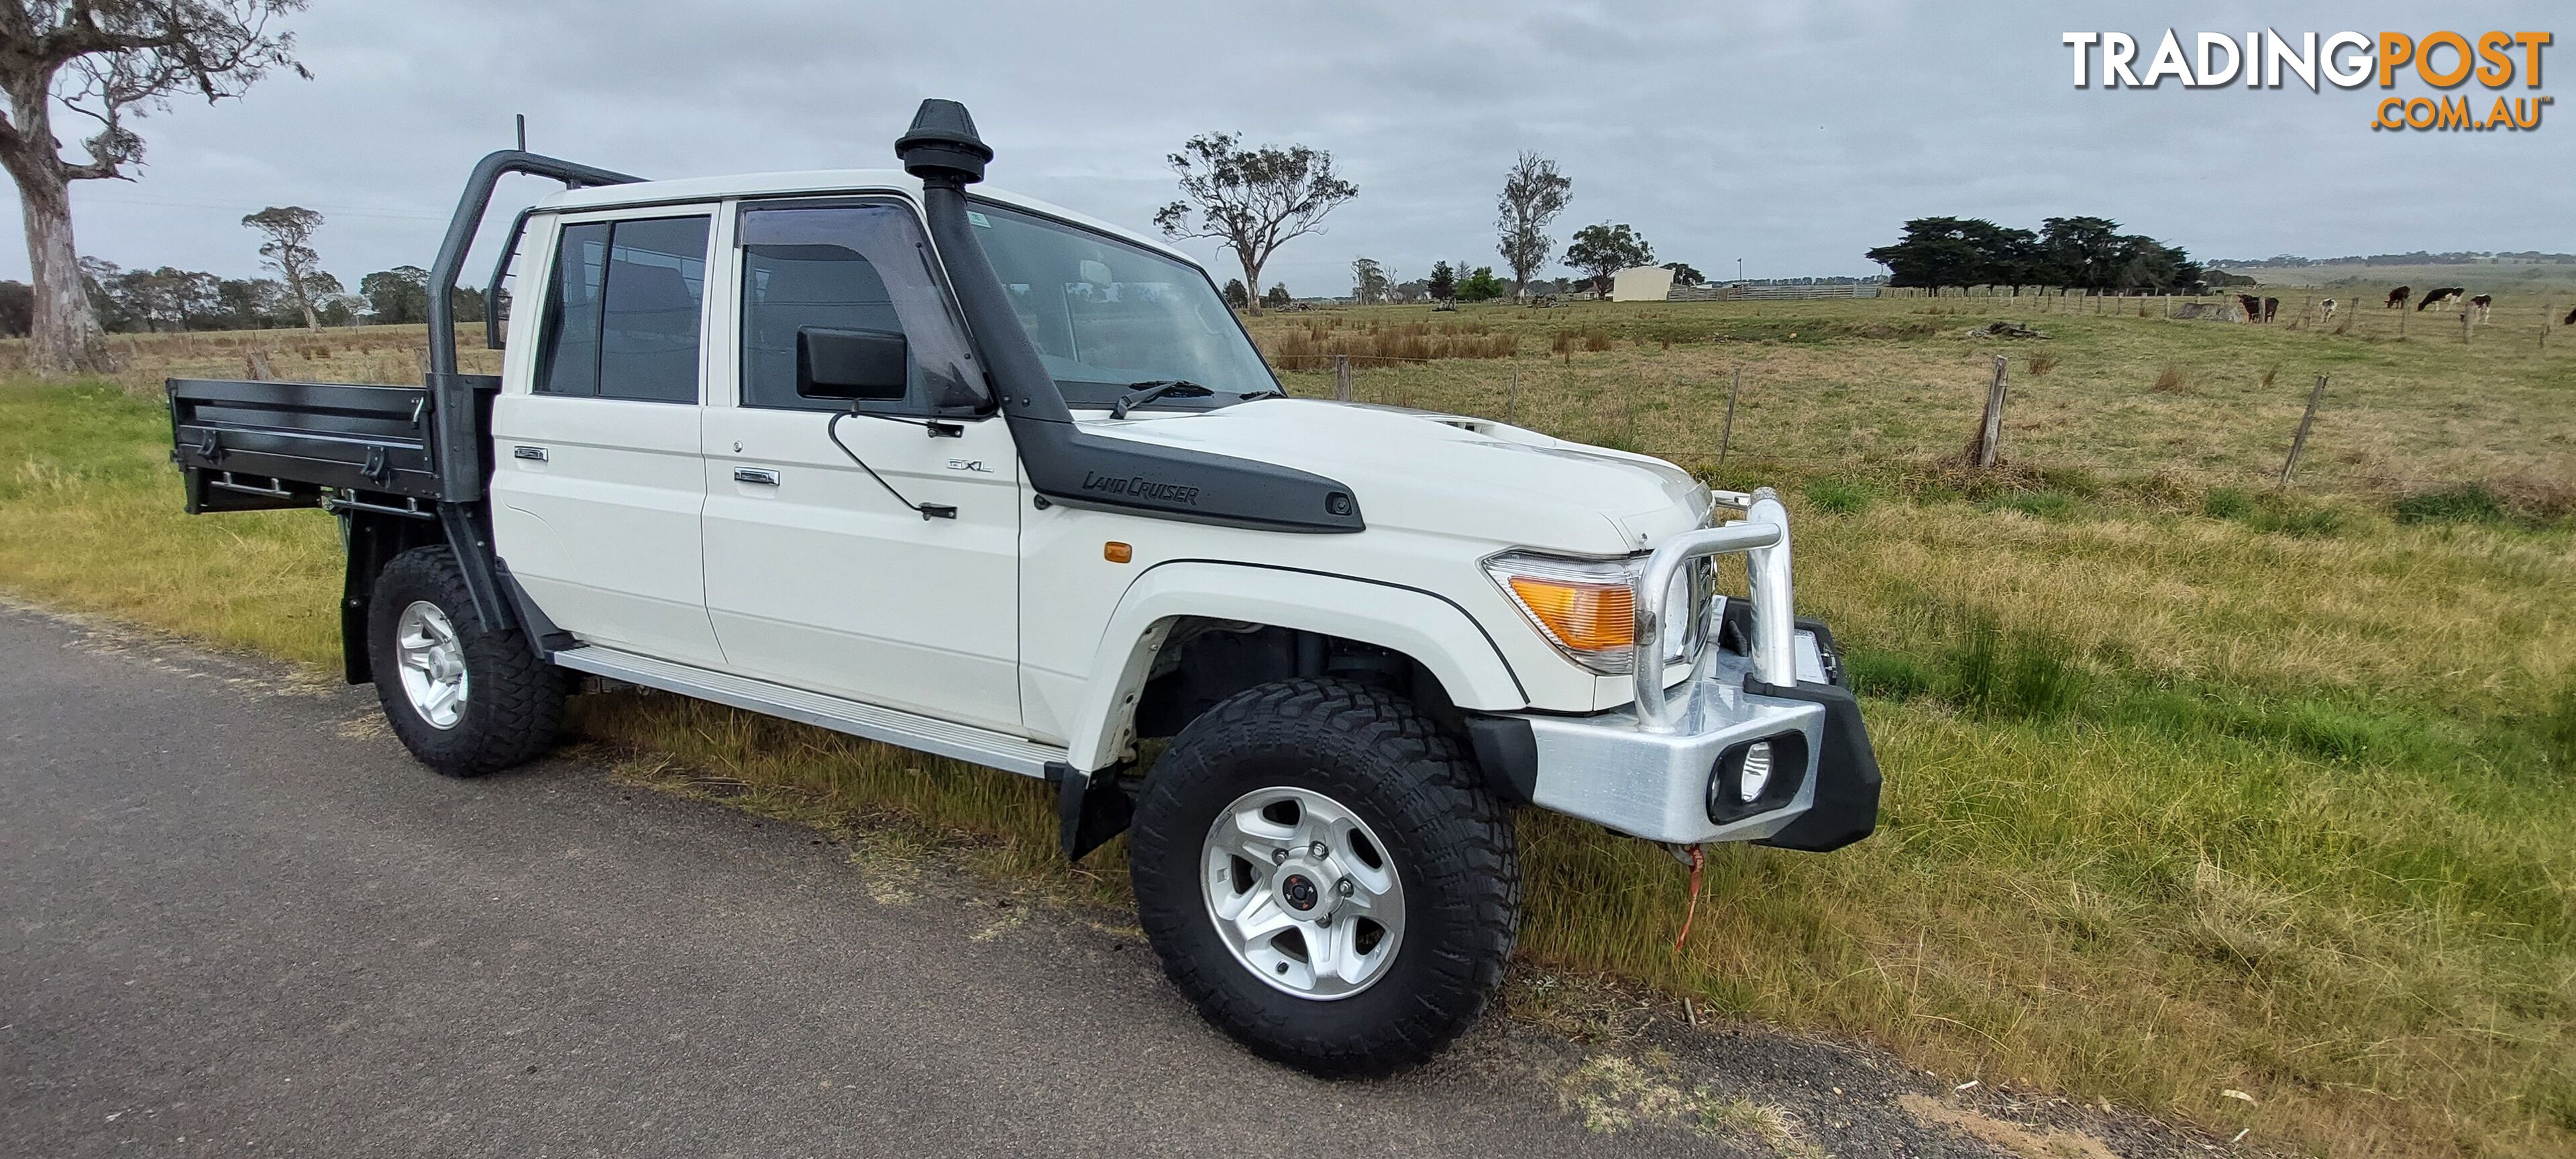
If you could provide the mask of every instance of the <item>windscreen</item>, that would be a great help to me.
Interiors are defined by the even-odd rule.
[[[968,217],[1022,324],[1070,406],[1105,405],[1136,384],[1168,380],[1188,381],[1219,392],[1250,395],[1277,391],[1277,382],[1206,276],[1188,264],[1106,235],[980,201]]]

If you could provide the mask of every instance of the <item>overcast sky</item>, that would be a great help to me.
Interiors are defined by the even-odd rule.
[[[1347,293],[1351,258],[1371,255],[1407,279],[1441,258],[1495,265],[1494,197],[1517,150],[1538,149],[1574,180],[1573,202],[1552,233],[1603,220],[1634,224],[1665,260],[1686,260],[1712,276],[1877,273],[1861,255],[1912,216],[1977,216],[2035,228],[2043,216],[2094,213],[2208,256],[2575,248],[2567,194],[2576,107],[2554,107],[2539,132],[2387,133],[2368,128],[2379,90],[2075,90],[2064,31],[2119,30],[2151,46],[2168,26],[2184,32],[2550,29],[2575,53],[2559,9],[2537,4],[2022,5],[1438,3],[1052,4],[651,1],[402,4],[320,0],[290,23],[313,80],[271,77],[240,101],[183,103],[139,123],[150,149],[138,182],[79,182],[74,201],[81,252],[130,267],[168,264],[242,277],[256,272],[255,240],[238,219],[268,204],[303,204],[328,215],[318,249],[344,283],[397,264],[428,265],[459,181],[479,154],[509,144],[512,112],[528,114],[532,149],[651,177],[891,165],[891,143],[924,95],[964,100],[998,153],[990,182],[1142,230],[1176,191],[1163,158],[1191,134],[1215,129],[1328,150],[1362,192],[1264,272],[1302,295]],[[25,278],[24,247],[0,245],[0,276]],[[1186,244],[1221,270],[1212,242]]]

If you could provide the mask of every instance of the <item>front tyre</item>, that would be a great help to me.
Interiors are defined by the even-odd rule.
[[[1147,780],[1131,831],[1131,876],[1142,922],[1170,977],[1208,1020],[1263,1057],[1323,1075],[1383,1074],[1427,1060],[1475,1022],[1498,987],[1517,932],[1520,877],[1513,831],[1462,747],[1409,701],[1375,688],[1337,680],[1297,679],[1251,688],[1209,710],[1177,736]]]
[[[476,776],[525,763],[549,750],[560,725],[565,697],[563,672],[533,650],[519,630],[487,631],[473,610],[461,571],[449,547],[420,547],[393,558],[378,575],[369,603],[369,655],[379,700],[392,729],[415,758],[443,775]]]

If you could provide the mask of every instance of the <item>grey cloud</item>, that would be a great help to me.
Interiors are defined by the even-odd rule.
[[[884,164],[915,102],[929,94],[965,99],[1000,152],[994,182],[1141,228],[1174,191],[1162,158],[1192,133],[1219,129],[1328,149],[1364,191],[1316,236],[1288,246],[1267,274],[1306,294],[1342,291],[1351,257],[1365,253],[1410,277],[1438,259],[1493,261],[1493,194],[1514,151],[1534,147],[1556,158],[1577,184],[1557,234],[1602,219],[1636,224],[1664,254],[1715,274],[1871,273],[1860,253],[1914,215],[1963,213],[2034,226],[2042,216],[2097,212],[2205,254],[2567,247],[2551,200],[2470,193],[2539,188],[2563,180],[2566,133],[2384,134],[2365,127],[2374,92],[2073,90],[2061,31],[2117,28],[2150,43],[2164,30],[2551,27],[2541,5],[2500,5],[2456,18],[2407,4],[2218,6],[1505,4],[1087,5],[606,2],[538,5],[481,0],[437,9],[324,0],[296,23],[315,81],[269,80],[239,103],[177,106],[142,123],[153,159],[138,183],[84,183],[76,194],[83,250],[128,266],[167,263],[243,275],[257,264],[239,216],[268,204],[302,203],[330,214],[321,250],[342,278],[429,257],[455,184],[475,155],[507,143],[511,113],[528,113],[535,147],[651,176]],[[24,254],[6,246],[0,274],[23,277]]]

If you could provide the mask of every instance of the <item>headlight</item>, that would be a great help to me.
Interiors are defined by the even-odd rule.
[[[1635,609],[1634,583],[1645,557],[1604,561],[1513,551],[1486,561],[1490,575],[1544,636],[1565,655],[1594,672],[1613,675],[1632,671]],[[1698,636],[1697,613],[1711,588],[1706,567],[1695,563],[1675,578],[1659,619],[1661,655],[1666,663],[1686,660]]]

